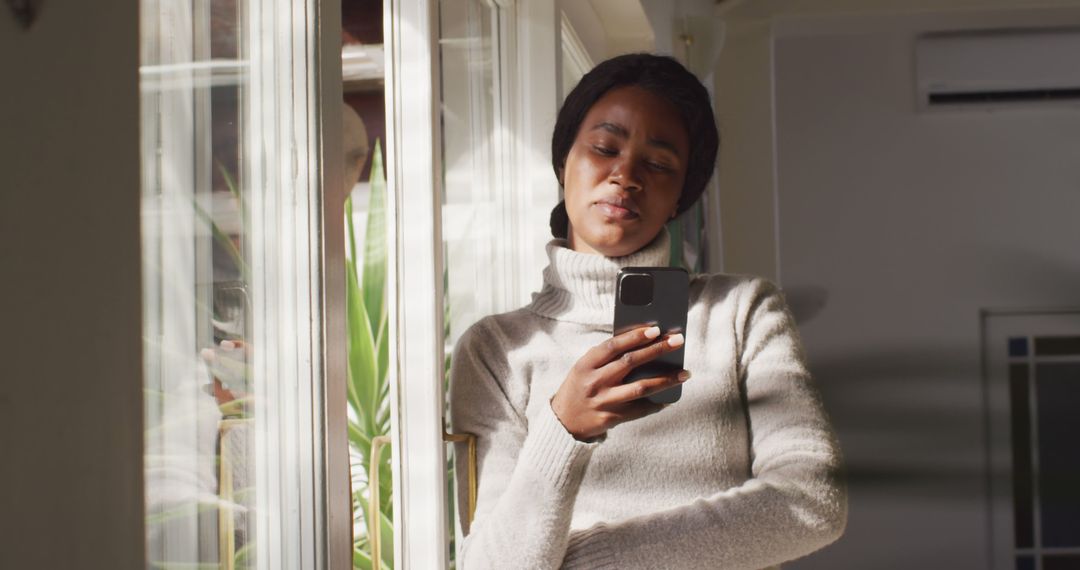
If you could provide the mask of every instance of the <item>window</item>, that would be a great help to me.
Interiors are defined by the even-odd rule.
[[[439,14],[439,46],[441,61],[443,196],[442,219],[445,266],[445,354],[451,355],[454,343],[468,327],[485,315],[510,310],[520,304],[522,281],[515,265],[520,244],[515,221],[521,214],[515,194],[515,183],[510,173],[516,149],[511,135],[505,58],[509,57],[507,9],[483,0],[441,0]],[[456,493],[449,493],[450,505],[447,515],[456,545],[461,540],[453,505]],[[454,486],[453,468],[467,469],[464,458],[450,461],[449,485]],[[449,551],[454,559],[456,547]]]
[[[1080,431],[1080,417],[1075,413],[1080,404],[1080,336],[1058,336],[1012,337],[1008,340],[1012,447],[1014,547],[1017,555],[1017,567],[1038,568],[1037,559],[1043,568],[1074,567],[1080,565],[1080,499],[1073,490],[1080,475],[1080,457],[1074,451],[1074,435]]]
[[[514,183],[509,174],[515,150],[511,135],[507,105],[504,56],[507,50],[505,34],[505,10],[481,0],[443,0],[440,5],[441,96],[442,100],[444,201],[442,213],[447,279],[448,342],[458,338],[468,326],[485,315],[515,308],[521,299],[513,264],[516,257]]]
[[[1080,476],[1080,462],[1072,444],[1080,425],[1076,411],[1080,403],[1080,310],[1063,309],[985,311],[983,317],[983,347],[987,413],[990,520],[992,567],[996,569],[1047,570],[1079,567],[1080,559],[1080,504],[1073,484]]]
[[[141,0],[141,58],[142,237],[144,262],[145,448],[148,568],[295,568],[323,566],[326,548],[323,410],[323,327],[320,257],[321,218],[315,56],[315,10],[312,2],[221,0]]]

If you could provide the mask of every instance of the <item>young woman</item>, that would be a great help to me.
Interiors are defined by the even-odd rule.
[[[552,143],[553,166],[566,198],[552,213],[553,235],[542,289],[523,309],[482,319],[462,336],[452,359],[450,398],[453,431],[477,434],[478,494],[474,521],[460,520],[465,537],[458,566],[465,570],[584,568],[760,569],[805,555],[839,538],[846,524],[846,494],[839,480],[839,450],[806,368],[797,329],[778,288],[764,279],[722,274],[692,276],[687,333],[668,336],[653,326],[612,336],[615,278],[621,266],[668,266],[669,237],[664,224],[694,204],[712,174],[719,141],[707,91],[673,58],[634,53],[605,61],[587,74],[568,97],[558,116]],[[685,370],[671,376],[621,383],[630,369],[685,344]],[[664,407],[642,398],[681,383],[682,399]],[[459,505],[467,505],[466,469],[458,468]]]

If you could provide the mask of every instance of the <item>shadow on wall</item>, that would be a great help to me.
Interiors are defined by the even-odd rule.
[[[849,484],[853,487],[885,489],[926,499],[970,501],[971,485],[985,480],[985,442],[981,427],[987,419],[980,394],[982,384],[977,378],[979,371],[979,354],[966,346],[947,347],[926,345],[889,348],[821,357],[810,357],[809,367],[825,400],[827,409],[841,438]],[[956,449],[966,450],[962,455],[955,454]],[[1008,421],[1006,416],[991,421]],[[926,394],[936,394],[932,400]]]
[[[971,249],[956,255],[957,271],[969,284],[950,287],[948,274],[931,277],[942,284],[942,296],[956,299],[956,307],[972,307],[970,341],[946,345],[941,343],[903,344],[810,354],[808,364],[842,441],[849,485],[870,493],[887,492],[918,500],[978,502],[990,475],[987,470],[987,426],[1010,424],[1009,410],[987,411],[978,309],[1024,309],[1080,307],[1080,268],[1041,252],[996,244],[972,244]],[[825,311],[830,299],[829,291],[820,286],[795,286],[784,289],[788,304],[800,327]],[[917,310],[918,299],[895,300]],[[884,323],[867,323],[880,331]],[[970,286],[973,274],[979,287]]]
[[[827,304],[829,295],[827,290],[823,287],[811,285],[797,286],[783,289],[785,300],[797,324],[801,326],[813,319],[824,309]]]

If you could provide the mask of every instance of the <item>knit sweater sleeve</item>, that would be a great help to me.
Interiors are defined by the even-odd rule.
[[[603,523],[571,533],[564,568],[687,568],[761,569],[803,556],[836,540],[845,529],[847,512],[846,491],[839,475],[840,461],[839,449],[804,362],[804,357],[795,323],[777,287],[764,279],[755,279],[736,289],[740,296],[735,325],[738,350],[737,363],[751,438],[751,475],[745,483],[669,509],[611,523]]]
[[[459,553],[459,568],[475,570],[517,568],[542,570],[559,568],[565,553],[574,503],[588,462],[593,451],[607,436],[588,443],[576,440],[560,422],[548,402],[543,402],[531,418],[511,400],[506,383],[511,375],[497,337],[481,321],[466,332],[455,348],[451,364],[450,399],[452,429],[456,433],[471,433],[477,436],[477,465],[478,485],[475,519],[468,524],[468,487],[465,444],[456,444],[459,523],[465,537]]]

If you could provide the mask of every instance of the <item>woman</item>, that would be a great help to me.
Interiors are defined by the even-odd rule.
[[[711,175],[719,143],[708,94],[698,80],[671,58],[633,53],[603,62],[581,79],[560,110],[553,138],[553,165],[566,198],[552,213],[553,235],[542,289],[523,309],[482,319],[462,335],[453,355],[450,394],[453,431],[477,434],[478,495],[474,522],[461,521],[464,537],[460,565],[466,570],[521,568],[747,568],[766,568],[807,554],[837,539],[846,524],[846,494],[838,478],[839,450],[808,374],[796,328],[779,290],[764,279],[721,274],[693,276],[686,335],[664,335],[656,328],[640,328],[612,337],[615,275],[622,266],[667,266],[670,239],[663,224],[694,205]],[[684,372],[622,385],[629,369],[686,344]],[[664,407],[642,397],[682,384],[682,399]],[[467,504],[465,469],[458,468],[459,505]]]

